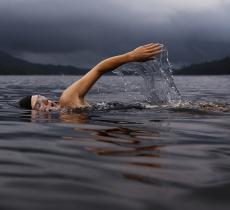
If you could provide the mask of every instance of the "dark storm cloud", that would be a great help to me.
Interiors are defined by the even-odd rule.
[[[124,52],[133,48],[140,44],[155,41],[163,43],[168,47],[172,61],[176,63],[182,63],[197,62],[222,57],[230,54],[230,29],[228,21],[230,16],[228,13],[230,6],[229,1],[213,0],[209,0],[204,3],[194,0],[188,3],[178,0],[171,1],[135,0],[130,1],[112,0],[100,0],[94,1],[84,0],[68,0],[64,1],[56,0],[1,0],[0,5],[0,49],[11,52],[26,59],[37,62],[73,64],[83,66],[89,66],[103,58],[114,54]]]

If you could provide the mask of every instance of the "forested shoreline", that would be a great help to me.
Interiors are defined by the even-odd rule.
[[[26,61],[12,56],[6,53],[0,52],[0,75],[65,75],[81,75],[86,73],[88,69],[78,68],[73,66],[67,65],[68,66],[63,65],[41,64],[37,64]],[[192,64],[173,71],[173,75],[226,75],[230,74],[230,57],[225,57],[224,59],[218,60],[197,64]]]

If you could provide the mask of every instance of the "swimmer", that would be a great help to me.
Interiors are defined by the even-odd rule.
[[[61,108],[72,109],[90,107],[90,105],[84,100],[85,96],[95,83],[101,76],[107,72],[111,71],[124,64],[130,62],[144,62],[149,60],[153,60],[155,56],[161,53],[162,49],[162,45],[160,44],[151,43],[146,45],[141,46],[127,53],[105,59],[99,63],[87,73],[83,77],[76,81],[64,90],[58,102],[52,101],[43,96],[39,95],[30,95],[23,98],[18,102],[20,107],[25,109],[45,111],[52,110],[57,110]]]

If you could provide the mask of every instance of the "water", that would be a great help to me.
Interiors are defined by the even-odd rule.
[[[230,113],[227,108],[230,101],[230,76],[175,77],[175,83],[183,98],[184,104],[177,106],[154,105],[150,100],[149,107],[143,92],[143,77],[134,76],[124,77],[125,84],[120,76],[104,76],[96,85],[90,93],[87,98],[90,103],[95,105],[97,109],[69,113],[25,111],[13,106],[15,100],[29,93],[39,93],[56,100],[66,86],[79,77],[71,76],[0,76],[0,164],[0,209],[15,210],[39,210],[66,209],[70,210],[81,209],[143,210],[162,209],[204,209],[210,210],[229,209],[230,181]],[[216,108],[216,104],[227,109]],[[206,107],[202,108],[201,104],[205,103]],[[210,110],[206,104],[211,104]]]
[[[168,52],[166,47],[162,47],[162,53],[153,60],[147,62],[141,63],[137,62],[133,63],[129,63],[120,67],[113,71],[116,74],[121,76],[123,80],[126,87],[128,82],[124,79],[125,74],[132,75],[137,75],[143,78],[142,86],[142,94],[145,98],[145,101],[149,104],[159,105],[162,104],[169,104],[173,105],[181,103],[181,96],[174,82],[172,74],[172,66],[168,58]]]

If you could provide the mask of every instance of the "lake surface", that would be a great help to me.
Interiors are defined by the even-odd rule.
[[[177,209],[228,210],[230,205],[230,112],[226,109],[204,109],[198,104],[220,104],[224,107],[228,107],[230,102],[230,76],[193,76],[187,77],[179,76],[175,78],[175,82],[184,100],[193,102],[188,106],[149,106],[143,107],[143,95],[140,88],[142,84],[140,77],[131,76],[126,78],[126,84],[119,76],[104,76],[96,85],[89,94],[87,98],[89,102],[96,105],[97,109],[72,112],[40,112],[23,110],[14,106],[16,100],[27,94],[38,93],[55,100],[68,85],[79,77],[77,76],[0,76],[0,83],[0,209],[21,210],[83,209],[128,210]]]

